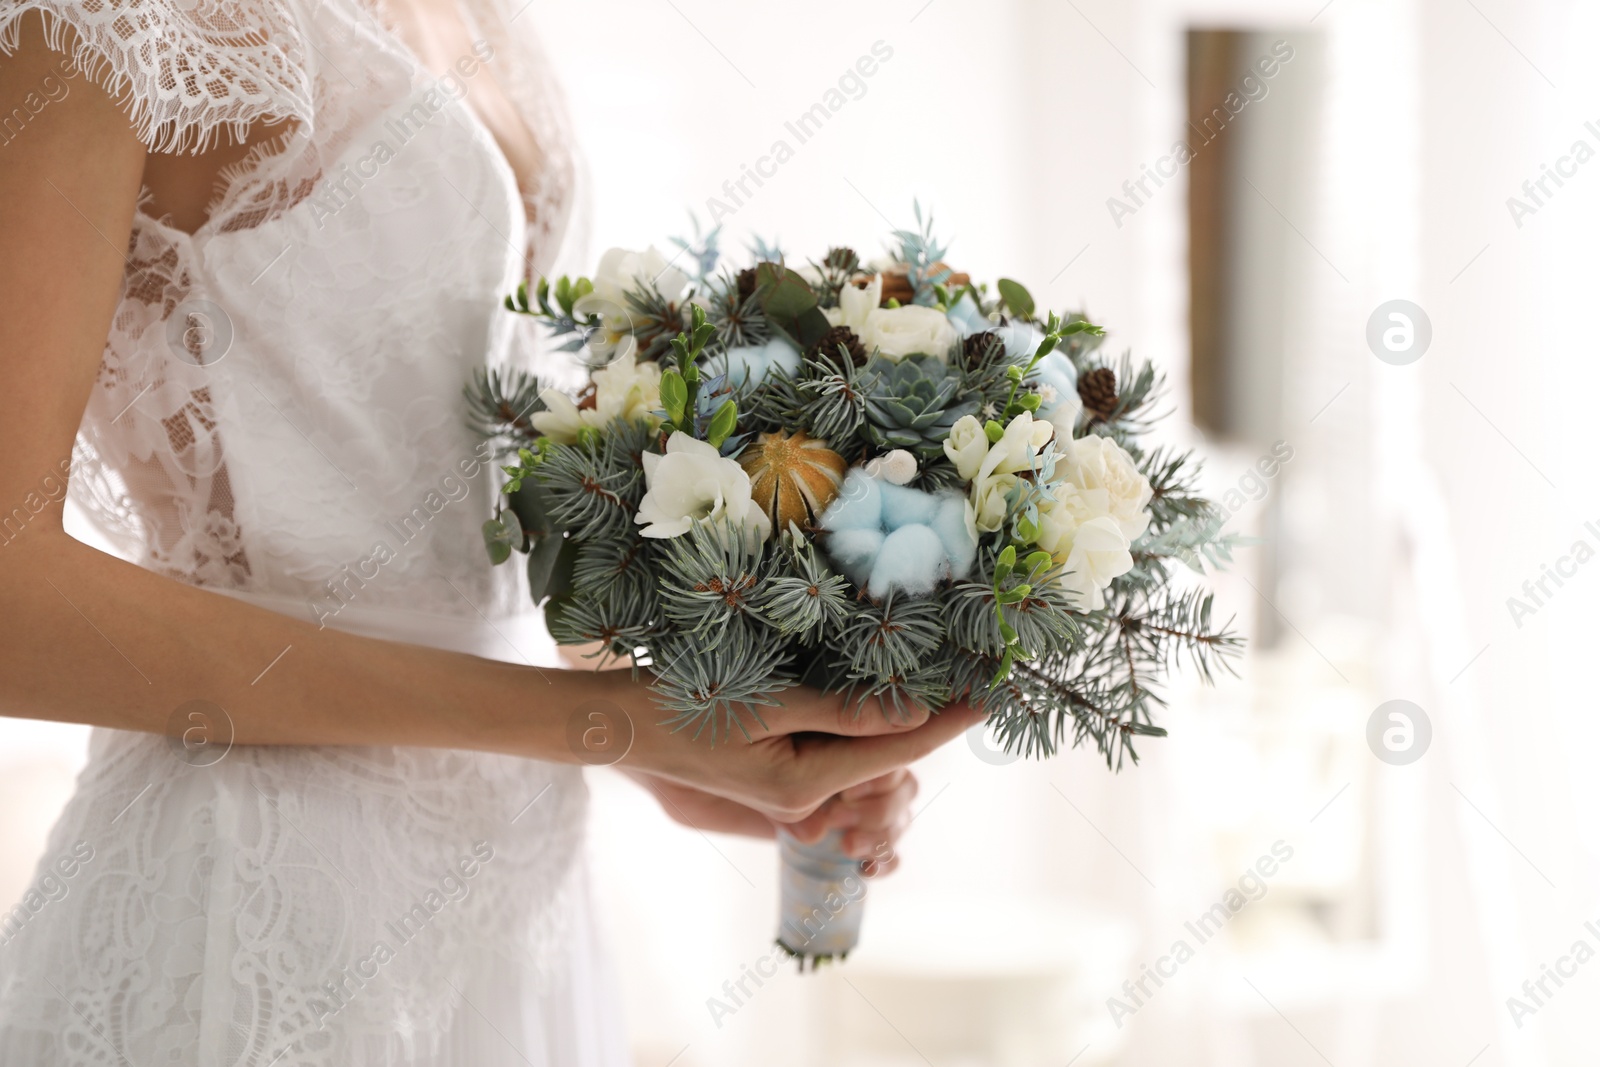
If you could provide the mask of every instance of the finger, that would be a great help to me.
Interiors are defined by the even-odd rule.
[[[758,812],[734,801],[692,789],[673,788],[663,783],[656,783],[651,789],[670,818],[682,825],[702,831],[729,833],[752,837],[771,838],[774,832],[771,822]]]
[[[840,827],[863,832],[881,832],[896,825],[904,817],[916,792],[915,779],[908,779],[901,787],[891,793],[870,798],[854,804],[841,805],[842,811],[832,821]]]
[[[840,800],[849,803],[892,792],[898,788],[903,781],[914,777],[908,769],[901,768],[842,791],[839,795]]]
[[[780,823],[781,828],[797,839],[805,843],[813,844],[819,841],[832,829],[836,828],[834,822],[838,817],[841,806],[838,796],[830,799],[805,818],[793,823]]]
[[[907,702],[898,707],[891,701],[887,704],[874,698],[863,701],[848,698],[842,694],[825,694],[809,687],[787,691],[780,699],[784,701],[777,707],[762,709],[762,716],[773,734],[820,733],[851,737],[860,737],[901,734],[916,729],[928,721],[931,712],[927,707]]]
[[[935,715],[923,726],[898,734],[851,738],[817,736],[796,740],[796,757],[802,777],[836,793],[917,761],[984,720],[984,715],[963,704],[952,706]]]
[[[863,876],[870,879],[883,877],[893,873],[900,866],[900,859],[898,854],[892,854],[883,859],[874,859],[863,861],[860,866]]]
[[[895,844],[909,827],[911,819],[909,812],[904,812],[891,826],[879,829],[846,831],[841,837],[840,847],[845,855],[862,861],[882,860],[896,853]]]
[[[863,801],[897,796],[908,781],[911,787],[903,803],[907,803],[916,793],[915,778],[908,769],[900,768],[840,793],[829,799],[814,812],[798,822],[782,825],[791,835],[806,843],[815,843],[831,830],[863,826],[886,825],[889,806],[888,800],[867,812],[860,806]]]

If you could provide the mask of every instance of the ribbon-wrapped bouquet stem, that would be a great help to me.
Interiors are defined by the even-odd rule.
[[[1219,510],[1195,491],[1196,465],[1190,455],[1142,445],[1162,383],[1150,364],[1101,355],[1102,330],[1082,316],[1041,312],[1025,286],[1005,278],[990,287],[952,270],[919,210],[917,230],[896,232],[890,255],[870,264],[841,246],[810,262],[758,243],[744,268],[722,268],[716,233],[697,245],[680,241],[682,270],[656,252],[608,251],[593,277],[564,278],[506,298],[509,311],[535,317],[591,368],[582,389],[569,393],[521,372],[485,372],[468,390],[483,431],[506,446],[507,504],[484,532],[494,562],[525,551],[531,586],[557,641],[628,659],[652,672],[665,726],[718,743],[760,727],[761,712],[796,684],[814,685],[892,714],[964,700],[987,712],[989,727],[1006,749],[1040,757],[1088,741],[1117,768],[1142,736],[1160,736],[1158,678],[1182,657],[1208,678],[1241,644],[1211,617],[1211,595],[1176,575],[1230,559]],[[853,946],[861,915],[811,897],[836,896],[852,860],[786,841],[782,946],[804,961],[841,956]]]

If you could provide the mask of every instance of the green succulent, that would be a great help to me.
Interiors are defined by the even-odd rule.
[[[904,448],[924,459],[942,455],[942,446],[955,422],[963,416],[978,414],[981,400],[962,390],[961,372],[934,355],[913,355],[896,362],[875,354],[861,372],[861,386],[865,396],[865,421],[861,432],[876,448]]]

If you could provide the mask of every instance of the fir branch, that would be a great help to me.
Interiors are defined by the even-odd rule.
[[[629,319],[629,332],[635,337],[638,347],[638,359],[658,361],[670,350],[672,339],[683,332],[685,324],[683,312],[679,305],[666,299],[652,282],[645,282],[625,292],[626,312]]]
[[[587,654],[591,658],[609,655],[634,658],[640,648],[651,647],[659,631],[654,602],[646,590],[617,586],[617,594],[603,598],[584,596],[551,599],[546,608],[546,621],[550,634],[559,645],[601,645],[599,649]]]
[[[762,564],[762,545],[751,542],[743,530],[708,522],[696,522],[685,535],[668,539],[663,550],[665,565],[661,573],[659,591],[667,622],[708,649],[715,647],[732,623],[745,620],[755,624],[764,623],[759,605],[769,572]]]
[[[575,445],[558,445],[544,438],[544,446],[535,456],[532,472],[546,492],[553,520],[563,528],[582,531],[585,539],[614,538],[630,534],[634,526],[633,519],[645,489],[641,458],[651,434],[647,425],[617,420],[604,433],[591,434]]]
[[[760,612],[779,632],[808,645],[816,643],[825,631],[843,622],[849,616],[850,584],[846,578],[833,572],[823,560],[815,545],[797,530],[791,529],[783,534],[782,548],[775,558],[774,573],[759,599]]]
[[[471,383],[463,388],[469,411],[469,426],[481,436],[499,443],[503,452],[510,452],[532,443],[539,435],[530,421],[532,415],[545,409],[540,397],[543,387],[538,378],[522,369],[478,367]]]
[[[880,601],[860,600],[849,602],[847,622],[828,637],[828,644],[839,662],[848,664],[851,676],[858,679],[908,679],[919,675],[923,666],[940,645],[943,628],[938,600],[891,596]]]
[[[710,726],[712,744],[730,737],[734,727],[749,741],[751,737],[746,718],[766,729],[758,708],[779,705],[776,694],[796,684],[785,669],[788,647],[771,639],[770,631],[758,628],[742,619],[731,620],[715,647],[708,648],[691,636],[672,629],[652,649],[652,669],[657,677],[657,701],[674,715],[664,723],[675,731],[690,730],[696,739]]]
[[[710,348],[721,350],[736,347],[762,345],[772,338],[772,327],[761,306],[761,294],[753,291],[748,297],[740,297],[737,279],[724,275],[710,282],[707,298],[707,321],[715,327],[716,332]]]

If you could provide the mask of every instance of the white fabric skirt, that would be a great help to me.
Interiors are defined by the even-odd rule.
[[[94,733],[88,762],[21,906],[0,918],[0,1067],[620,1067],[628,1062],[618,997],[592,918],[582,848],[588,795],[578,769],[507,757],[441,749],[186,747],[165,737],[101,730]],[[540,641],[526,620],[470,621],[350,608],[338,618],[341,629],[505,659],[508,640],[525,650]],[[305,606],[250,598],[287,613],[306,612]]]

